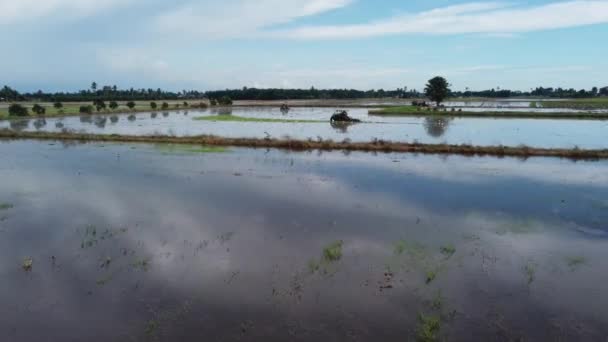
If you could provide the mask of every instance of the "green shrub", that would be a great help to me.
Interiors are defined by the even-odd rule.
[[[119,106],[117,102],[115,101],[111,101],[109,105],[109,108],[112,110],[116,110]]]
[[[156,102],[152,102],[151,101],[150,106],[153,110],[157,108],[157,104]]]
[[[84,105],[79,107],[79,113],[86,114],[92,114],[93,110],[93,106],[89,105]]]
[[[136,105],[133,101],[130,101],[126,104],[128,108],[132,110]]]
[[[32,106],[32,111],[38,115],[42,115],[46,113],[46,109],[42,106],[38,104],[34,104],[33,108]]]
[[[162,105],[162,109],[165,110],[169,108],[169,104],[167,102],[163,102]]]
[[[9,116],[27,116],[29,115],[28,110],[27,108],[19,104],[11,104],[8,109],[9,113]]]
[[[233,103],[232,99],[226,95],[219,100],[219,104],[223,106],[231,106]]]

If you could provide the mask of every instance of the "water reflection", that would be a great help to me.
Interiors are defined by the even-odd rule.
[[[112,115],[110,118],[111,123],[117,123],[119,120],[119,116],[117,115]]]
[[[107,122],[107,118],[104,116],[97,116],[94,121],[94,125],[98,128],[102,129],[105,128]]]
[[[444,161],[432,156],[326,153],[322,154],[236,149],[223,153],[160,153],[154,146],[140,145],[89,144],[70,147],[23,141],[0,144],[3,162],[0,166],[0,202],[10,202],[13,207],[0,213],[7,218],[0,223],[0,271],[4,291],[0,291],[2,331],[8,341],[98,341],[131,340],[201,341],[201,337],[224,341],[259,340],[269,341],[308,340],[415,341],[421,314],[440,317],[439,340],[495,340],[497,335],[507,340],[603,340],[608,332],[608,299],[603,294],[608,256],[605,237],[583,233],[596,230],[588,223],[606,218],[601,205],[608,196],[608,163],[572,163],[549,159],[535,159],[522,163],[512,159],[454,157]],[[327,261],[323,249],[335,241],[342,241],[339,260]],[[21,268],[22,257],[32,257],[35,265],[30,273]],[[436,274],[429,283],[428,272]]]
[[[92,116],[90,115],[81,115],[79,118],[81,123],[92,123],[93,121]]]
[[[354,125],[356,125],[356,123],[350,122],[344,122],[334,121],[330,121],[330,126],[338,132],[344,134],[348,133],[348,128]]]
[[[35,120],[34,120],[33,124],[36,130],[39,130],[45,126],[46,126],[47,123],[45,119],[43,118],[39,118]]]
[[[11,129],[17,131],[22,131],[28,128],[29,126],[29,120],[25,119],[19,119],[15,120],[11,120],[9,123]]]
[[[429,136],[436,138],[442,137],[445,134],[449,127],[450,123],[452,119],[448,118],[434,116],[425,118],[424,122],[424,126]]]

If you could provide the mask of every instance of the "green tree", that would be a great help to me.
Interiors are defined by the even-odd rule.
[[[60,102],[55,102],[53,105],[54,108],[58,110],[61,110],[63,108],[63,104]]]
[[[160,107],[164,110],[168,109],[169,108],[169,104],[167,102],[163,102],[162,105],[162,107]]]
[[[94,93],[97,89],[97,84],[96,82],[92,82],[91,87],[91,89]]]
[[[227,96],[224,96],[219,100],[219,104],[223,106],[230,106],[234,103],[233,102],[231,98]]]
[[[93,110],[93,106],[89,105],[84,105],[79,107],[79,113],[84,114],[92,114]]]
[[[106,105],[104,101],[102,100],[95,100],[93,103],[93,104],[98,112],[106,108]]]
[[[216,99],[210,99],[210,105],[213,106],[217,106],[217,104],[218,104]]]
[[[184,101],[183,104],[184,107],[188,107],[189,105],[189,103]]]
[[[28,110],[27,108],[19,104],[11,104],[8,109],[9,113],[9,116],[27,116],[29,115]]]
[[[32,111],[38,115],[42,115],[46,113],[46,109],[42,106],[38,104],[34,104],[32,108]]]
[[[151,102],[150,105],[150,106],[154,111],[157,107],[157,103],[155,102]]]
[[[132,110],[136,105],[133,101],[130,101],[126,104],[128,108]]]
[[[115,110],[119,107],[118,103],[115,101],[111,101],[109,105],[109,108],[114,111]]]
[[[425,88],[425,93],[428,98],[436,102],[438,106],[447,98],[451,90],[449,89],[450,85],[446,79],[442,77],[438,76],[429,80]]]

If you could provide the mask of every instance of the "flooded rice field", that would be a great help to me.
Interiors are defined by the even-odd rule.
[[[0,278],[0,333],[6,341],[429,341],[441,340],[458,341],[605,341],[608,334],[608,296],[603,295],[608,276],[608,163],[535,158],[524,161],[515,159],[444,157],[405,154],[323,153],[319,152],[291,153],[272,150],[186,148],[175,146],[116,144],[71,144],[20,141],[0,143]],[[137,121],[158,122],[148,116]]]
[[[128,114],[122,115],[91,115],[76,117],[0,121],[0,128],[10,128],[15,130],[46,131],[60,132],[66,130],[70,131],[104,134],[149,135],[165,135],[188,136],[206,134],[228,137],[283,138],[287,136],[298,139],[323,139],[361,141],[367,142],[377,138],[385,140],[428,143],[470,144],[482,146],[498,145],[513,146],[523,145],[552,148],[570,148],[575,147],[595,149],[608,147],[605,137],[608,132],[608,121],[596,120],[534,119],[451,118],[431,117],[396,117],[368,116],[368,109],[352,108],[348,111],[352,117],[362,119],[363,123],[352,125],[328,123],[334,108],[294,108],[285,115],[278,108],[236,107],[231,109],[182,111],[178,112]],[[229,114],[245,118],[291,120],[312,120],[318,122],[220,122],[195,120],[196,117],[226,115]]]

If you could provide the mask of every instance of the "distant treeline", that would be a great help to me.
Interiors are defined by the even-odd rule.
[[[282,100],[339,99],[386,98],[422,98],[424,94],[415,90],[410,90],[406,87],[393,90],[386,90],[382,89],[365,91],[352,89],[317,89],[313,87],[309,89],[285,89],[269,88],[265,89],[253,88],[232,89],[204,92],[193,90],[185,90],[178,92],[167,91],[160,89],[119,89],[115,86],[103,86],[99,89],[94,82],[89,89],[70,93],[66,92],[48,93],[41,91],[33,93],[21,93],[7,86],[0,89],[0,101],[86,102],[101,99],[108,101],[165,100],[196,99],[208,98],[213,99],[229,98],[233,100]],[[479,91],[454,91],[450,92],[450,97],[492,97],[496,98],[523,97],[571,98],[590,98],[598,96],[608,96],[608,87],[600,88],[594,87],[590,90],[580,89],[547,88],[540,87],[526,92],[501,89],[494,89]]]
[[[70,93],[64,92],[49,93],[41,91],[33,93],[21,93],[7,86],[0,89],[0,101],[32,101],[55,102],[87,102],[102,99],[107,101],[168,100],[195,99],[200,99],[205,97],[204,92],[192,90],[185,90],[178,92],[167,91],[160,89],[119,89],[115,86],[104,86],[98,89],[96,83],[93,83],[90,89]]]

